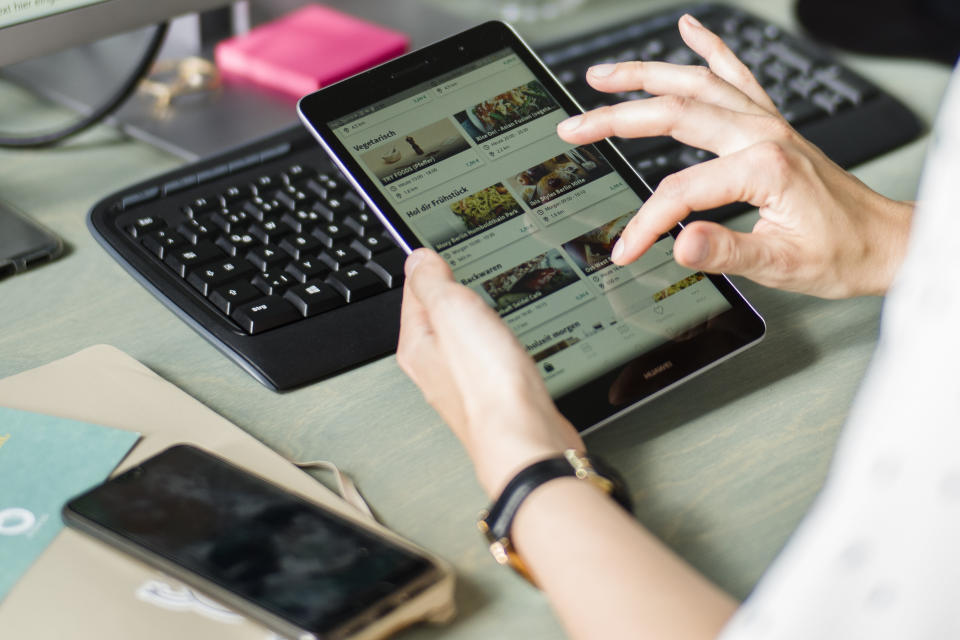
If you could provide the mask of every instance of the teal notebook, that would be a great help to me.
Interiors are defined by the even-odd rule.
[[[60,511],[67,500],[104,480],[126,455],[141,436],[137,433],[39,414],[0,407],[0,602],[63,527]]]

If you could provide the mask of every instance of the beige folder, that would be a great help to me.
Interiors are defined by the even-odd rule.
[[[71,529],[64,529],[0,604],[0,635],[5,638],[97,640],[207,639],[266,640],[275,636],[263,627],[223,607],[136,560]],[[287,460],[124,353],[101,344],[42,367],[0,380],[0,405],[140,432],[143,437],[119,467],[120,471],[178,442],[198,445],[365,526],[371,526],[394,540],[403,540],[365,516]],[[420,620],[444,622],[453,616],[453,574],[447,564],[435,558],[446,574],[444,580],[421,597],[381,619],[356,638],[380,638]]]

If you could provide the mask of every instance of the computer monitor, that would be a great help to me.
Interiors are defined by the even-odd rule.
[[[55,102],[85,114],[101,103],[129,73],[135,59],[142,55],[148,35],[129,30],[184,13],[208,10],[226,5],[229,0],[31,0],[29,4],[48,8],[41,14],[30,16],[21,11],[14,16],[8,9],[26,0],[0,0],[0,78],[16,83]],[[151,100],[132,98],[110,118],[110,122],[132,137],[138,138],[190,161],[202,158],[297,122],[294,105],[287,100],[240,85],[227,84],[204,100],[194,100],[158,118]],[[446,11],[433,0],[324,0],[324,4],[409,34],[415,47],[470,26],[475,20]],[[309,0],[271,0],[250,3],[250,19],[256,24],[294,9]],[[16,130],[16,123],[6,122],[0,109],[0,130]],[[75,45],[123,32],[90,44]]]
[[[204,10],[228,4],[230,0],[62,0],[25,2],[21,0],[0,0],[0,67],[168,19],[182,14]]]

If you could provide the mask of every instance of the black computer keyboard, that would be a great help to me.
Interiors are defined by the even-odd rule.
[[[305,130],[297,125],[274,135],[130,187],[99,202],[89,213],[89,227],[100,242],[129,272],[199,333],[268,387],[281,391],[312,382],[393,352],[397,340],[404,255]],[[586,68],[594,63],[638,59],[703,65],[703,61],[681,43],[676,27],[678,17],[688,11],[722,36],[750,67],[790,122],[840,164],[848,167],[916,138],[922,128],[914,115],[892,97],[830,58],[825,52],[763,20],[724,5],[703,4],[641,17],[583,36],[539,48],[539,53],[585,108],[645,96],[641,93],[608,96],[591,90],[583,80]],[[652,187],[670,173],[712,156],[666,138],[614,141]],[[746,207],[734,205],[695,216],[720,219]]]

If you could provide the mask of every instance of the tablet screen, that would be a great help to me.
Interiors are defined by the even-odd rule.
[[[672,259],[673,237],[665,235],[637,261],[624,267],[612,264],[609,253],[624,227],[643,202],[638,194],[627,184],[596,145],[573,146],[558,138],[555,126],[569,115],[518,54],[508,47],[325,124],[421,243],[438,251],[452,267],[456,279],[478,293],[508,324],[537,364],[554,398],[709,321],[732,306],[704,274],[681,267]]]

